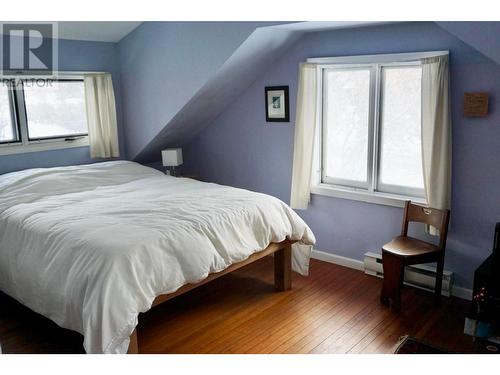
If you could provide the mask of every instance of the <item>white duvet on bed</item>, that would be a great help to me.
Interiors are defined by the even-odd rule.
[[[312,232],[296,213],[280,200],[264,194],[182,178],[169,177],[155,170],[132,162],[120,161],[80,166],[28,170],[0,176],[0,289],[35,311],[64,327],[84,334],[84,347],[88,353],[126,353],[130,335],[137,324],[138,313],[148,311],[156,296],[174,291],[183,285],[200,281],[210,273],[220,271],[275,242],[283,241],[287,237],[311,246],[315,240]],[[296,271],[307,273],[310,252],[307,245],[293,249],[293,266]]]

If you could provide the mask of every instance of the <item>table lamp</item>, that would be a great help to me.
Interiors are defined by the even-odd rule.
[[[181,148],[176,148],[172,149],[168,149],[162,150],[162,162],[163,166],[167,167],[166,174],[168,175],[177,176],[178,174],[176,167],[183,163],[182,150]]]

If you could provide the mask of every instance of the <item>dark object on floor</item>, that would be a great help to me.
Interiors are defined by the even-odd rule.
[[[389,305],[389,301],[395,311],[399,311],[401,307],[401,288],[403,283],[404,273],[404,269],[407,265],[437,262],[437,266],[435,290],[435,296],[436,302],[439,302],[441,294],[444,260],[450,210],[441,210],[425,207],[406,201],[404,211],[401,235],[397,237],[382,247],[382,257],[384,278],[380,299],[381,303],[385,305]],[[408,226],[409,222],[420,222],[433,227],[439,229],[439,243],[437,246],[408,236]]]
[[[497,223],[495,229],[493,250],[491,255],[476,269],[474,276],[473,293],[477,294],[482,288],[486,288],[491,303],[489,308],[492,308],[491,315],[498,317],[500,313],[500,305],[498,302],[500,298],[500,223]],[[495,299],[497,303],[495,304]]]
[[[469,312],[467,315],[466,325],[464,329],[466,333],[474,336],[487,338],[491,336],[500,337],[500,223],[497,223],[495,228],[493,249],[492,253],[476,270],[474,274],[473,295],[474,297],[471,303]],[[488,331],[478,329],[477,327],[488,327]],[[473,329],[468,329],[471,325]]]
[[[407,335],[402,337],[401,337],[394,352],[396,354],[446,354],[449,353],[441,349],[434,347],[423,342]]]

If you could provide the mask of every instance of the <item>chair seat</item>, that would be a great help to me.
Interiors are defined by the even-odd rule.
[[[390,242],[382,246],[383,250],[402,257],[410,257],[422,255],[439,251],[438,246],[429,243],[410,237],[398,236]]]

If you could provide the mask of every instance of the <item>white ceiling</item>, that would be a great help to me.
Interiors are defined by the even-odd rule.
[[[131,32],[143,22],[140,21],[58,21],[58,38],[63,39],[110,42],[118,42]],[[367,26],[383,22],[336,21],[332,22],[277,22],[275,26],[269,26],[272,27],[292,31],[307,32],[324,30]]]
[[[58,23],[58,34],[60,39],[84,40],[91,41],[114,42],[118,42],[143,22],[137,21],[62,21]]]

